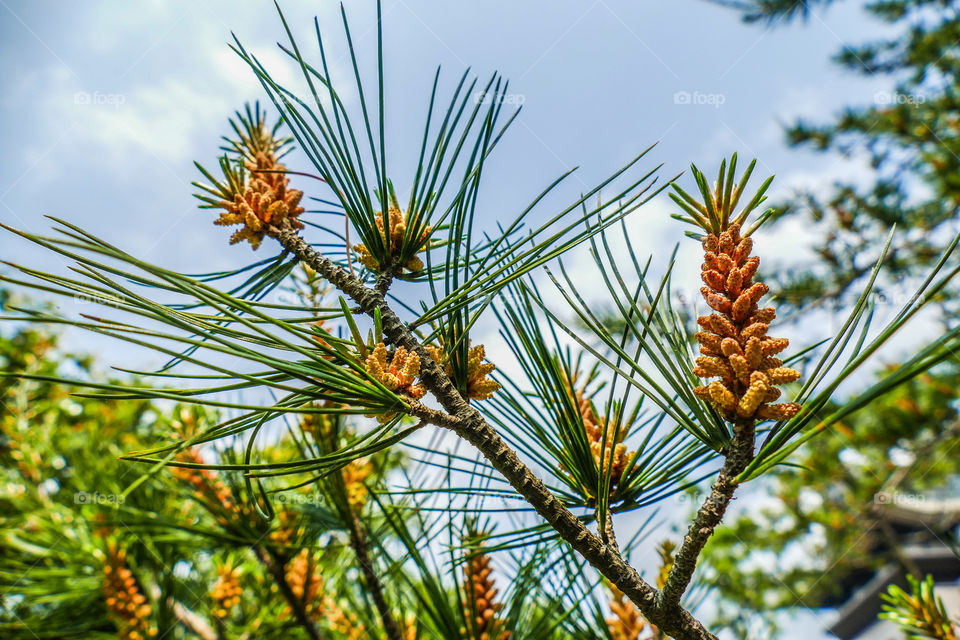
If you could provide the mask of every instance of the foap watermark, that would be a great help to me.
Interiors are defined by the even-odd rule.
[[[918,95],[905,93],[885,91],[880,91],[874,94],[874,103],[880,106],[905,105],[920,105],[926,102],[926,97],[922,95]]]
[[[101,306],[106,306],[115,308],[119,308],[120,304],[116,301],[103,297],[86,294],[76,294],[72,296],[74,303],[83,305],[90,304]]]
[[[718,108],[726,102],[726,98],[725,94],[717,93],[708,93],[697,91],[678,91],[673,94],[673,102],[678,105],[711,106],[714,108]]]
[[[677,494],[676,499],[677,503],[684,505],[688,504],[696,506],[701,506],[708,496],[711,497],[713,503],[718,506],[722,505],[727,506],[731,501],[735,499],[735,496],[718,494],[714,495],[705,491],[698,489],[693,489]]]
[[[274,501],[279,504],[292,506],[297,505],[309,505],[313,506],[321,504],[323,501],[322,497],[318,492],[308,494],[296,493],[277,493],[274,497]]]
[[[276,290],[273,297],[276,304],[292,306],[305,306],[311,304],[307,297],[307,296],[299,292],[295,291],[280,289],[281,290]]]
[[[76,105],[106,106],[116,108],[125,104],[126,100],[125,94],[119,93],[108,93],[96,91],[92,92],[84,91],[79,91],[74,93],[73,100]]]
[[[874,494],[872,502],[876,505],[888,505],[909,507],[919,505],[926,502],[926,496],[919,494],[896,492],[881,491]]]
[[[100,493],[96,491],[92,492],[80,491],[74,494],[74,503],[80,505],[92,504],[101,505],[122,505],[126,498],[121,494]]]
[[[479,92],[474,94],[474,100],[476,104],[487,104],[493,102],[510,105],[521,106],[525,103],[526,98],[525,94],[513,93],[501,93]]]

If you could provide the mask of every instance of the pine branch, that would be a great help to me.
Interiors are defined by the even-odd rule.
[[[379,310],[382,320],[384,335],[390,342],[417,354],[421,363],[420,379],[455,421],[442,420],[440,426],[450,429],[475,446],[507,480],[558,533],[569,544],[634,602],[652,623],[678,640],[715,640],[715,636],[687,611],[676,604],[659,604],[657,593],[614,549],[589,532],[580,520],[561,503],[519,458],[476,409],[469,404],[411,331],[385,302],[383,295],[367,286],[327,258],[318,253],[291,228],[272,228],[268,231],[285,248],[354,301],[364,313],[372,316]]]
[[[752,419],[734,424],[734,436],[724,464],[708,496],[699,509],[678,552],[663,588],[658,595],[658,605],[662,607],[676,606],[689,586],[700,555],[709,538],[720,523],[738,486],[737,478],[753,459],[755,431],[755,424]]]
[[[607,507],[602,526],[598,527],[603,541],[614,549],[619,556],[620,550],[617,540],[613,524],[612,511]]]
[[[354,552],[364,578],[364,585],[369,592],[380,616],[386,636],[390,640],[403,640],[403,634],[392,613],[384,595],[382,585],[375,571],[369,555],[367,541],[360,522],[355,513],[351,512],[349,519],[349,533],[350,545]]]
[[[217,640],[217,635],[205,619],[200,616],[172,597],[168,597],[168,603],[174,615],[178,621],[202,640]],[[153,600],[158,600],[163,596],[160,588],[155,585],[151,585],[147,587]]]
[[[324,640],[317,627],[307,614],[303,601],[294,594],[287,580],[282,563],[278,562],[277,556],[273,553],[257,545],[253,550],[272,576],[279,590],[289,605],[297,621],[311,640]]]

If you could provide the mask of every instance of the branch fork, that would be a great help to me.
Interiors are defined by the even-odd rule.
[[[716,640],[714,636],[678,602],[689,581],[682,578],[687,571],[674,567],[672,587],[668,598],[649,584],[624,560],[613,542],[606,544],[589,530],[532,472],[459,391],[411,330],[387,304],[381,287],[369,287],[335,263],[313,249],[295,230],[288,228],[270,230],[283,247],[353,300],[365,314],[372,316],[379,311],[385,338],[394,345],[418,354],[421,362],[420,379],[442,406],[442,412],[417,402],[410,404],[409,412],[420,419],[450,430],[476,447],[504,477],[557,532],[571,546],[638,606],[648,620],[664,632],[679,640]],[[744,456],[731,453],[714,487],[714,493],[732,494],[736,484],[733,480],[746,464]],[[679,553],[677,566],[695,565],[696,557],[709,535],[697,534],[693,544],[685,543],[681,550],[685,562],[681,565]],[[709,498],[700,511],[716,515],[707,516],[699,528],[713,530],[708,524],[715,519],[714,528],[722,517],[726,504],[710,504]],[[753,446],[752,424],[740,441],[744,441],[748,430],[750,434],[750,454]]]

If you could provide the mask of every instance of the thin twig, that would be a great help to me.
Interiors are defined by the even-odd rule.
[[[369,556],[367,541],[360,522],[356,514],[351,511],[349,518],[349,529],[350,545],[354,552],[364,578],[365,585],[370,594],[380,616],[388,640],[403,640],[403,634],[391,611],[384,595],[382,585],[377,575]]]
[[[311,640],[324,640],[318,628],[307,614],[304,601],[296,596],[287,581],[283,566],[276,554],[262,547],[253,546],[255,553],[270,573],[280,592],[289,605],[297,621],[304,629]]]

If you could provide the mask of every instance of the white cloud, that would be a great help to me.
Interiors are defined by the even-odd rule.
[[[174,77],[169,77],[159,81],[137,86],[125,93],[79,92],[76,99],[89,101],[60,106],[65,115],[74,119],[91,144],[103,151],[121,156],[133,153],[148,153],[168,162],[180,161],[193,156],[193,143],[201,127],[207,127],[218,118],[224,118],[232,106],[230,101],[207,90]]]

